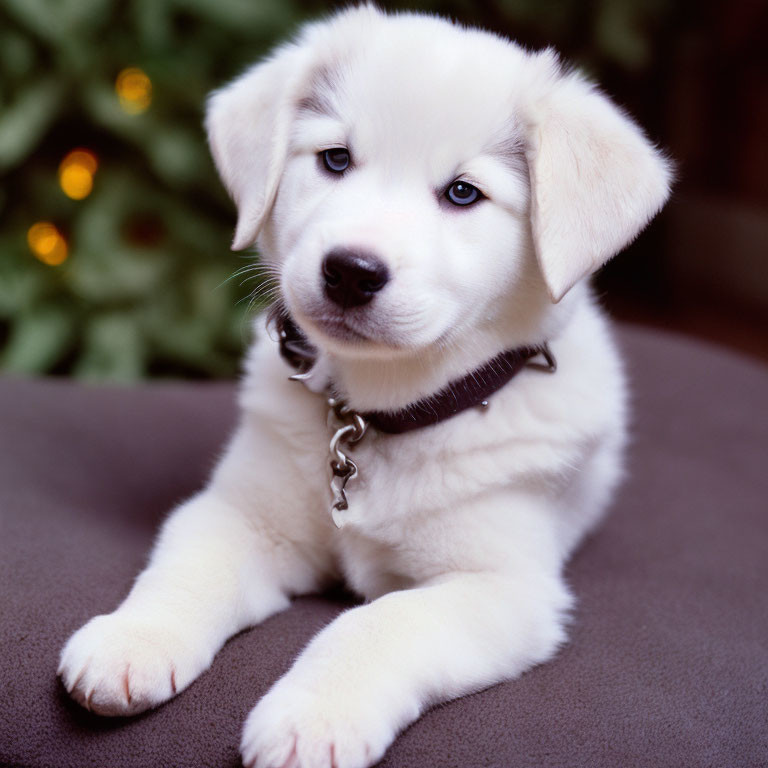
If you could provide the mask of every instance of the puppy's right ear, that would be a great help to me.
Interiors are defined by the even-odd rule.
[[[310,74],[311,52],[308,45],[290,43],[281,47],[268,59],[254,66],[227,86],[212,93],[208,100],[205,123],[210,147],[218,171],[238,210],[238,220],[231,249],[240,250],[253,244],[273,205],[286,159],[290,130],[297,95]]]
[[[531,59],[541,78],[538,99],[532,99],[526,106],[527,133],[526,148],[531,184],[531,226],[537,259],[552,301],[558,302],[578,280],[592,273],[630,243],[660,209],[668,197],[673,174],[671,164],[649,141],[640,128],[605,96],[576,73],[561,73],[557,56],[549,49]]]

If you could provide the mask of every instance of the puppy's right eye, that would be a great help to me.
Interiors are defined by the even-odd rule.
[[[325,168],[332,173],[341,174],[349,167],[351,161],[349,151],[345,148],[332,148],[321,153],[321,157]]]

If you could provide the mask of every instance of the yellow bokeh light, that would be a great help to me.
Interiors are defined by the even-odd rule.
[[[145,111],[149,107],[152,97],[152,84],[145,72],[138,68],[133,67],[122,70],[117,76],[115,87],[122,109],[130,114],[138,114]]]
[[[68,197],[77,200],[81,200],[89,195],[93,187],[93,176],[98,166],[97,159],[93,153],[84,149],[76,149],[67,154],[59,166],[59,182],[62,189]]]
[[[37,222],[30,227],[27,234],[28,245],[35,257],[49,266],[57,266],[64,262],[68,255],[68,249],[66,241],[55,225],[49,222]]]

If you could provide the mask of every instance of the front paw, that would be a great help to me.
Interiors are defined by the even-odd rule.
[[[320,692],[311,692],[292,679],[290,673],[268,692],[251,712],[246,721],[241,744],[241,752],[245,768],[366,768],[378,762],[396,735],[396,729],[390,725],[384,707],[378,706],[367,691],[329,688]]]
[[[84,707],[101,715],[118,716],[132,715],[161,704],[183,689],[207,667],[211,660],[197,656],[179,634],[154,622],[113,614],[94,617],[71,637],[62,651],[58,672],[69,694]]]

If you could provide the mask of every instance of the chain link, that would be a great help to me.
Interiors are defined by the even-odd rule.
[[[368,425],[361,415],[337,398],[329,397],[327,401],[329,408],[329,425],[334,431],[329,445],[331,476],[330,486],[332,494],[331,515],[337,528],[344,524],[340,513],[347,510],[349,506],[346,494],[347,483],[358,476],[357,464],[343,450],[359,442],[365,434]]]

